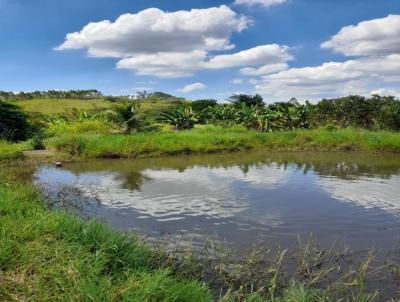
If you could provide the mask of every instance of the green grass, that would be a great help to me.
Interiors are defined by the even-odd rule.
[[[22,152],[27,150],[31,150],[33,148],[32,147],[29,142],[15,143],[11,143],[4,140],[0,140],[0,160],[16,158],[22,157]]]
[[[0,188],[0,301],[176,301],[212,301],[208,288],[194,281],[173,277],[170,270],[153,264],[152,252],[134,237],[119,233],[104,225],[93,221],[85,222],[68,214],[47,210],[34,190],[31,186],[1,183]]]
[[[25,111],[29,113],[37,113],[50,116],[64,113],[76,109],[82,111],[90,111],[110,109],[116,104],[102,99],[91,99],[87,100],[71,99],[34,99],[32,100],[11,101],[11,103],[18,105]],[[164,100],[152,100],[150,99],[141,101],[141,111],[140,116],[141,116],[153,121],[159,117],[160,112],[168,110],[175,105],[170,101]]]
[[[108,102],[103,99],[92,99],[88,100],[68,99],[35,99],[31,100],[27,100],[15,101],[10,102],[21,107],[25,111],[29,113],[38,113],[46,115],[52,115],[61,114],[74,109],[85,111],[100,110],[111,108],[112,103]]]
[[[117,130],[115,126],[111,122],[104,120],[94,119],[96,120],[75,121],[54,123],[50,123],[46,129],[46,134],[50,136],[54,136],[66,134],[80,134],[84,133],[89,134],[105,134],[110,133]]]
[[[208,153],[257,149],[281,150],[290,151],[300,150],[333,151],[359,151],[382,152],[400,152],[400,134],[382,131],[376,132],[353,129],[343,129],[335,131],[318,130],[302,130],[268,133],[249,131],[239,127],[226,129],[212,126],[204,126],[188,131],[157,132],[151,133],[140,133],[129,135],[116,134],[112,135],[89,135],[85,134],[67,135],[51,138],[46,142],[48,146],[57,150],[72,155],[90,158],[115,157],[131,157],[196,153]]]

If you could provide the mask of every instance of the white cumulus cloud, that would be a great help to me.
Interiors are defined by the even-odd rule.
[[[398,89],[392,89],[400,84],[400,15],[390,15],[384,18],[365,21],[358,24],[344,27],[328,41],[322,43],[321,47],[355,58],[341,62],[327,62],[318,66],[295,68],[287,68],[283,71],[267,73],[269,66],[254,68],[242,68],[240,74],[256,76],[260,76],[260,80],[253,85],[256,91],[272,98],[283,98],[287,99],[293,96],[304,99],[318,99],[324,97],[334,97],[352,94],[371,95],[369,94],[399,95]]]
[[[245,81],[242,79],[233,79],[231,82],[234,84],[241,84]]]
[[[320,47],[330,49],[348,56],[360,56],[383,55],[387,54],[400,53],[400,15],[390,15],[386,17],[378,19],[370,20],[361,22],[354,26],[354,25],[344,27],[335,35],[329,40],[323,43]]]
[[[94,57],[111,57],[118,58],[117,68],[134,70],[138,75],[148,75],[167,78],[171,78],[191,76],[197,71],[207,69],[217,69],[246,66],[253,68],[267,64],[279,64],[284,63],[291,59],[288,47],[275,44],[269,45],[263,45],[233,53],[215,55],[214,52],[228,51],[236,47],[230,42],[230,38],[233,33],[238,33],[248,27],[251,22],[247,17],[238,14],[226,5],[204,9],[183,10],[175,12],[165,12],[156,8],[147,9],[134,14],[123,14],[113,22],[108,20],[89,23],[79,31],[67,34],[64,42],[56,50],[79,49],[85,49],[88,55]]]
[[[400,81],[400,55],[395,54],[390,56],[370,57],[362,58],[340,62],[328,62],[316,67],[293,68],[273,74],[263,76],[260,82],[255,87],[258,92],[276,97],[283,97],[287,98],[293,96],[304,98],[317,99],[323,97],[329,97],[340,96],[348,94],[368,94],[368,87],[372,85],[377,85],[389,84]]]
[[[207,63],[207,67],[213,69],[226,68],[230,67],[245,66],[258,66],[264,64],[267,62],[277,63],[289,61],[292,57],[287,46],[283,46],[275,44],[269,45],[262,45],[249,49],[245,50],[232,54],[218,55],[210,59]]]
[[[268,64],[257,68],[251,67],[246,67],[241,69],[240,72],[242,75],[251,76],[257,76],[262,75],[275,73],[284,70],[288,69],[289,67],[287,63],[277,63],[273,64]]]
[[[196,50],[226,50],[234,47],[229,41],[230,35],[234,32],[240,32],[248,26],[249,21],[246,17],[239,15],[225,5],[204,9],[194,9],[187,11],[165,12],[156,8],[151,8],[141,11],[136,14],[123,14],[114,22],[107,20],[96,22],[92,22],[83,27],[80,31],[67,34],[65,40],[57,49],[61,50],[70,49],[86,49],[90,56],[101,57],[127,57],[138,54],[155,54],[161,52],[188,52]]]
[[[135,70],[138,75],[151,75],[166,78],[172,78],[189,76],[193,74],[194,72],[203,68],[205,57],[206,59],[207,53],[203,50],[196,50],[189,52],[161,52],[153,54],[140,54],[127,58],[121,59],[117,64],[117,68],[122,69],[128,69]]]
[[[268,8],[269,7],[285,3],[286,2],[288,2],[288,0],[235,0],[235,2],[234,3],[238,5],[245,5],[249,6],[260,5]]]
[[[121,59],[117,64],[117,68],[135,70],[138,75],[151,75],[161,77],[169,78],[189,76],[199,70],[212,69],[220,69],[245,66],[249,65],[256,66],[267,62],[271,62],[271,66],[275,64],[280,64],[291,59],[288,47],[274,44],[272,45],[263,45],[231,54],[219,55],[212,57],[208,59],[208,53],[203,50],[196,50],[189,52],[161,52],[154,54],[140,54],[127,58]]]
[[[195,83],[187,85],[180,89],[178,89],[178,91],[186,93],[191,92],[197,90],[201,90],[206,88],[206,84],[205,86],[203,83],[198,82],[196,83]]]
[[[400,97],[400,89],[388,88],[379,88],[374,90],[373,90],[369,93],[372,95],[389,96],[391,96]]]

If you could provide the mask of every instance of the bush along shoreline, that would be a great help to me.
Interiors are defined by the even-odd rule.
[[[184,131],[141,133],[129,135],[77,134],[65,135],[51,138],[46,141],[46,146],[61,153],[65,153],[71,156],[87,158],[133,158],[138,157],[189,154],[214,153],[221,152],[244,151],[254,149],[264,149],[270,151],[344,151],[385,152],[400,153],[400,134],[386,131],[371,131],[351,128],[334,130],[319,129],[313,130],[299,130],[264,133],[244,129],[239,127],[227,129],[213,126],[205,126],[200,128]]]

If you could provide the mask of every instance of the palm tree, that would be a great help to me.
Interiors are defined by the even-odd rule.
[[[138,118],[138,113],[140,108],[140,104],[137,102],[125,102],[114,106],[114,110],[116,114],[115,119],[121,128],[124,128],[126,133],[130,133],[139,128],[141,122],[139,116]]]

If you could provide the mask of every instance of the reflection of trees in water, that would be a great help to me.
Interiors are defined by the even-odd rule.
[[[141,185],[147,181],[146,177],[140,174],[142,170],[149,169],[159,170],[164,169],[172,169],[180,172],[184,172],[195,167],[216,168],[228,168],[239,167],[246,175],[251,169],[261,167],[264,165],[273,165],[284,170],[289,169],[295,169],[301,171],[305,174],[312,172],[325,176],[333,176],[338,178],[347,180],[362,175],[382,177],[386,178],[392,175],[400,174],[400,157],[397,155],[389,154],[379,155],[360,153],[307,152],[275,153],[270,153],[258,151],[248,152],[231,153],[208,155],[200,155],[124,160],[95,160],[77,165],[72,164],[65,168],[75,173],[83,172],[108,171],[121,173],[121,181],[124,181],[127,188],[139,190]]]
[[[243,165],[238,165],[239,168],[243,173],[244,174],[246,175],[249,171],[251,166],[248,164],[241,164]]]
[[[115,176],[115,180],[119,181],[120,183],[121,188],[126,189],[128,189],[132,191],[140,191],[142,185],[148,181],[152,179],[151,178],[147,176],[142,174],[140,171],[137,171],[133,170],[135,171],[119,173]]]
[[[394,175],[398,175],[400,172],[400,162],[396,165],[386,166],[377,165],[360,162],[350,162],[342,161],[338,162],[334,161],[311,161],[309,162],[292,162],[288,164],[287,162],[281,163],[277,162],[278,166],[282,167],[286,170],[288,166],[296,167],[294,168],[301,171],[305,174],[312,172],[316,173],[322,176],[332,176],[340,179],[349,180],[357,178],[360,176],[374,176],[384,178],[388,178]]]

